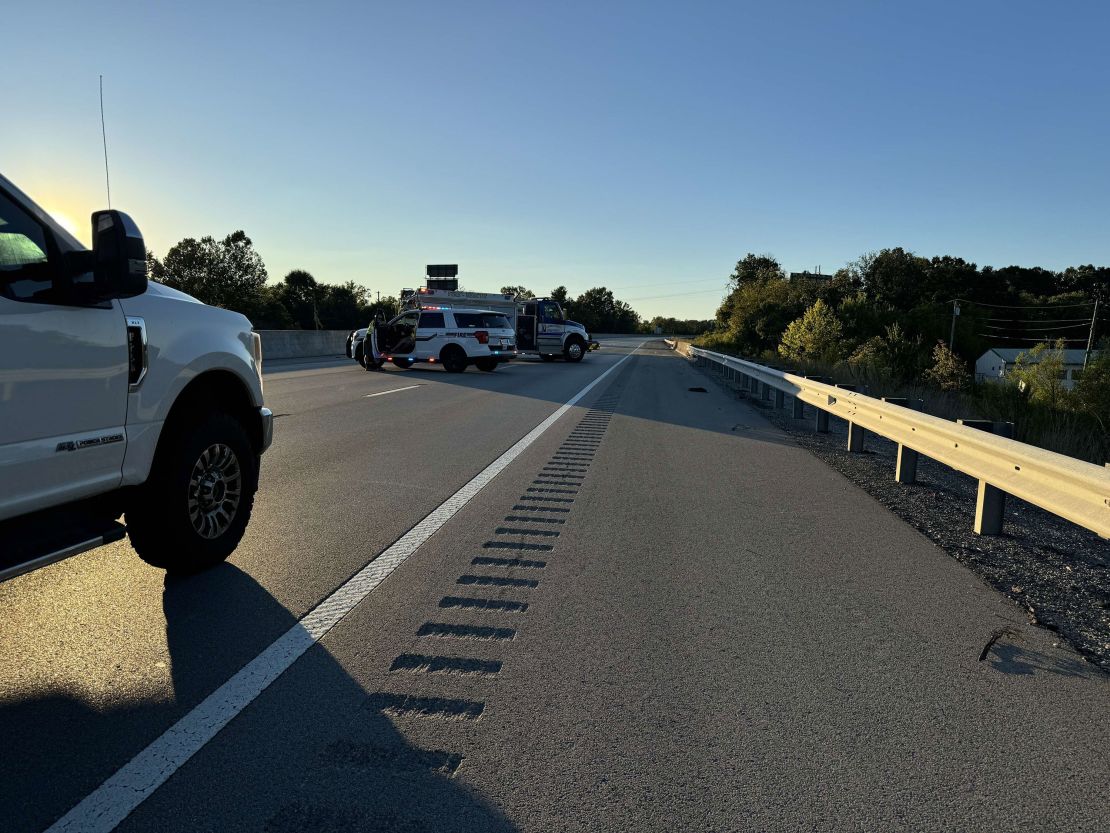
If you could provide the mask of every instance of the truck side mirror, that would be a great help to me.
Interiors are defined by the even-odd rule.
[[[98,294],[106,298],[128,298],[142,294],[147,289],[147,270],[145,245],[140,231],[128,215],[117,210],[105,210],[92,213],[93,271]]]

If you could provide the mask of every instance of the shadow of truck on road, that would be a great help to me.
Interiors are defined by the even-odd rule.
[[[118,830],[368,830],[516,831],[500,812],[451,777],[465,754],[464,749],[422,749],[411,745],[382,710],[383,697],[364,690],[318,642],[124,821]],[[166,579],[163,600],[172,669],[173,701],[158,697],[98,704],[62,688],[0,703],[0,733],[7,747],[0,761],[0,799],[5,833],[41,831],[58,819],[298,621],[251,577],[228,563],[193,577]]]

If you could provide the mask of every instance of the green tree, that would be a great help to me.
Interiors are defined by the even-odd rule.
[[[738,352],[749,355],[757,355],[777,348],[788,325],[803,314],[817,299],[815,282],[789,282],[785,280],[770,279],[764,282],[750,282],[742,284],[731,295],[729,316],[724,327],[718,326],[726,343],[731,343]]]
[[[294,324],[292,317],[282,300],[278,285],[268,284],[262,288],[256,312],[249,316],[253,325],[257,329],[292,329]]]
[[[1088,413],[1098,421],[1104,432],[1110,430],[1110,350],[1103,350],[1094,355],[1079,375],[1073,393],[1077,409]]]
[[[1019,386],[1032,402],[1042,403],[1052,407],[1064,406],[1069,393],[1064,386],[1065,366],[1065,356],[1064,351],[1066,344],[1062,339],[1053,345],[1043,342],[1036,345],[1029,351],[1018,355],[1013,369],[1006,377]]]
[[[714,322],[710,320],[700,320],[692,319],[682,320],[671,317],[656,316],[649,321],[643,321],[640,326],[640,333],[653,334],[656,328],[660,328],[664,334],[699,335],[710,332],[713,328]]]
[[[351,281],[338,285],[318,284],[318,304],[317,308],[320,321],[324,329],[349,329],[366,325],[362,313],[366,305],[367,290]]]
[[[817,300],[801,317],[793,321],[787,326],[778,349],[780,354],[785,358],[796,361],[810,360],[834,363],[843,356],[843,328],[834,311],[821,300]]]
[[[896,378],[906,381],[914,379],[922,369],[922,337],[918,335],[913,337],[909,337],[898,322],[886,327],[883,335],[873,336],[858,347],[848,359],[849,364],[860,366],[868,366],[888,372]]]
[[[561,285],[552,290],[550,297],[562,305],[568,304],[568,293],[566,287]]]
[[[899,247],[865,254],[852,267],[859,275],[865,291],[874,302],[901,311],[909,310],[921,302],[926,281],[929,262]]]
[[[738,293],[746,287],[761,286],[773,281],[781,281],[785,279],[785,273],[777,260],[769,254],[759,255],[749,252],[743,259],[737,262],[732,274],[728,277],[729,291],[716,313],[716,319],[720,329],[727,329],[730,325]]]
[[[322,323],[319,317],[319,308],[322,292],[314,277],[305,270],[297,269],[288,272],[278,290],[283,303],[290,313],[297,328],[304,329],[322,329]]]
[[[520,299],[529,299],[537,297],[532,291],[523,286],[503,286],[500,290],[502,294],[510,294]]]
[[[363,318],[359,324],[359,327],[365,326],[380,315],[387,320],[398,314],[400,303],[396,297],[390,296],[385,296],[376,301],[369,302],[366,308]]]
[[[923,374],[925,380],[935,385],[942,390],[958,391],[968,387],[969,375],[967,364],[943,342],[938,341],[932,352],[932,365]]]
[[[1110,267],[1096,267],[1091,265],[1066,268],[1058,277],[1058,290],[1062,292],[1078,292],[1091,299],[1097,297],[1105,301],[1110,301]]]
[[[174,245],[161,262],[148,252],[149,277],[158,282],[186,293],[205,303],[241,312],[248,315],[257,313],[263,300],[261,293],[267,278],[266,267],[244,231],[238,230],[218,241],[209,236],[199,239],[187,238]]]
[[[616,300],[611,290],[604,287],[596,287],[582,294],[570,305],[573,312],[573,319],[584,326],[588,332],[621,333],[631,333],[636,331],[639,325],[639,317],[627,303]]]
[[[960,258],[946,255],[941,257],[934,257],[923,265],[924,279],[914,299],[914,305],[927,304],[934,305],[947,303],[956,298],[978,295],[980,273],[975,263],[970,263]]]

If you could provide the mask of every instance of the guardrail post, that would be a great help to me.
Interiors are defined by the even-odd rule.
[[[918,452],[899,442],[897,450],[895,481],[902,484],[915,484],[919,457]],[[910,399],[903,397],[883,397],[882,401],[887,403],[911,408],[915,410],[920,410],[921,400],[915,400],[911,406]]]
[[[768,402],[771,398],[771,388],[770,383],[764,382],[762,388],[762,394],[761,399]]]
[[[820,433],[829,433],[829,413],[818,406],[815,406],[815,432]],[[818,382],[826,382],[825,377],[817,376],[806,376],[805,378]]]
[[[863,428],[849,420],[848,423],[848,435],[847,450],[852,453],[862,453],[864,449],[864,438],[865,432]],[[857,386],[850,384],[837,384],[836,387],[847,391],[855,391]]]
[[[775,408],[780,409],[784,407],[785,397],[785,393],[779,389],[775,389]]]
[[[815,431],[818,433],[829,433],[829,416],[828,412],[818,407],[816,411],[816,424]]]
[[[975,534],[992,536],[1001,534],[1004,521],[1006,492],[980,479],[978,488],[974,529]],[[993,422],[989,420],[969,420],[959,419],[956,423],[986,431],[1008,438],[1012,438],[1013,430],[1013,423],[1005,422]]]

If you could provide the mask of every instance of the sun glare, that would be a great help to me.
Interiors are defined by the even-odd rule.
[[[47,208],[46,211],[62,228],[78,239],[82,237],[80,228],[76,222],[74,222],[71,216],[61,211]]]

